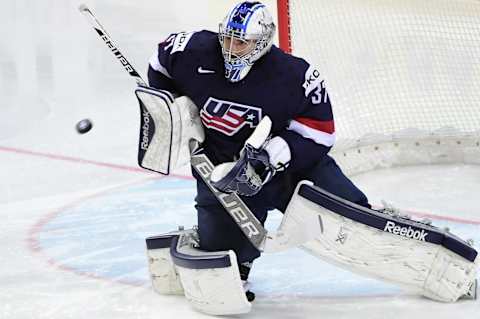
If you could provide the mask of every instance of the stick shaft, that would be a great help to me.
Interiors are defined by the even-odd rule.
[[[220,192],[213,187],[210,180],[210,175],[214,168],[214,166],[205,154],[191,154],[191,163],[193,167],[207,185],[211,191],[250,241],[257,249],[262,250],[267,237],[267,231],[248,207],[238,195],[234,193],[227,194]]]
[[[100,23],[93,13],[86,5],[82,4],[78,8],[81,13],[85,16],[89,23],[94,29],[99,36],[122,65],[129,75],[135,79],[138,85],[147,86],[145,82],[136,70],[125,57],[118,48],[113,41],[105,29]]]

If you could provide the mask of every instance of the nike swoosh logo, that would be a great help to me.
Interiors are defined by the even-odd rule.
[[[216,72],[214,70],[204,69],[204,68],[200,66],[197,70],[199,74],[211,74]]]

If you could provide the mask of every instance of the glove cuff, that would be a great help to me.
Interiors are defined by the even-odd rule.
[[[271,165],[276,169],[274,170],[280,171],[284,170],[288,166],[291,159],[291,153],[290,148],[287,142],[283,138],[279,136],[275,136],[268,141],[264,147],[264,150],[268,153],[269,157],[269,161]]]

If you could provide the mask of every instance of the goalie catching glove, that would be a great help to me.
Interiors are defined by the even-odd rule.
[[[270,134],[272,123],[269,117],[265,116],[262,120],[252,134],[247,140],[244,147],[241,152],[239,160],[232,162],[223,163],[215,167],[210,177],[213,186],[220,191],[227,193],[234,193],[244,196],[252,196],[258,193],[264,185],[270,181],[277,172],[282,171],[287,167],[291,158],[290,148],[285,140],[278,136],[270,138]]]

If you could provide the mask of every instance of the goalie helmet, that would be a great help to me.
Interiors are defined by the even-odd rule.
[[[272,45],[275,31],[275,25],[272,17],[265,6],[259,2],[243,1],[231,9],[219,26],[219,39],[222,49],[225,67],[225,77],[232,82],[237,82],[243,79],[248,73],[255,62],[269,51]]]

